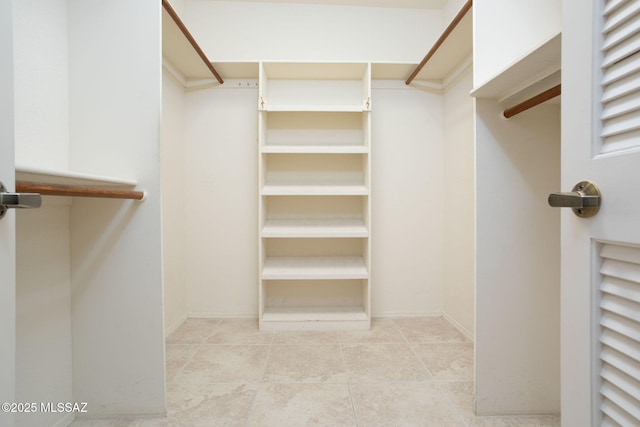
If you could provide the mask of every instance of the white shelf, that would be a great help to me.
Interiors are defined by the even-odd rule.
[[[416,76],[414,80],[435,81],[442,81],[454,70],[472,56],[473,41],[472,28],[472,12],[468,11],[442,44]],[[405,78],[410,77],[407,74]]]
[[[263,110],[270,112],[360,112],[367,111],[363,105],[326,105],[318,104],[320,105],[313,104],[299,105],[294,104],[290,105],[266,105]]]
[[[295,145],[266,145],[261,148],[261,152],[267,154],[367,154],[369,150],[368,146],[358,145]]]
[[[78,172],[39,168],[16,165],[15,172],[15,176],[16,180],[39,182],[48,184],[69,185],[123,187],[134,187],[138,184],[136,180],[109,176],[98,175]]]
[[[260,330],[275,332],[279,331],[302,330],[332,331],[339,330],[370,330],[370,320],[364,309],[360,306],[332,306],[316,307],[302,306],[300,307],[267,307],[260,320]]]
[[[267,257],[261,274],[262,280],[329,280],[352,279],[368,279],[368,273],[363,257]]]
[[[263,228],[262,233],[262,238],[365,238],[369,237],[369,233],[362,219],[350,218],[342,218],[340,219],[273,219],[267,220]]]
[[[196,80],[207,80],[218,81],[204,60],[198,53],[188,39],[178,24],[164,6],[162,9],[162,51],[163,55],[171,65],[181,73],[187,81]]]
[[[317,185],[291,184],[269,184],[262,187],[261,196],[321,196],[342,195],[346,196],[350,195],[359,196],[363,196],[368,195],[368,188],[364,185],[354,185],[332,184]]]
[[[368,320],[367,315],[362,306],[330,306],[310,307],[304,306],[302,307],[268,307],[263,314],[262,320],[265,321],[354,321]]]
[[[471,91],[471,96],[479,98],[495,98],[499,99],[511,96],[558,72],[561,68],[561,34],[557,34],[549,39],[497,74]]]

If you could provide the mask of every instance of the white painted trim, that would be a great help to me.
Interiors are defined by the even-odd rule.
[[[186,313],[185,314],[181,316],[171,325],[167,328],[165,330],[164,336],[167,337],[172,333],[181,325],[186,321],[188,317]]]
[[[442,93],[444,88],[442,84],[434,81],[420,80],[413,80],[409,86],[419,89],[437,93]]]
[[[405,311],[401,312],[393,312],[373,313],[371,318],[400,318],[421,317],[436,317],[443,316],[443,312],[408,312]]]
[[[163,56],[162,61],[162,66],[178,84],[180,84],[183,88],[186,87],[187,83],[185,76],[181,73],[178,70],[167,58]]]
[[[466,337],[472,342],[475,342],[475,338],[473,333],[469,331],[464,327],[456,320],[447,313],[443,311],[443,314],[444,318],[448,321]]]
[[[231,319],[235,318],[250,319],[258,319],[258,312],[229,313],[209,312],[189,312],[186,318],[201,318],[214,319],[218,318],[223,319]]]

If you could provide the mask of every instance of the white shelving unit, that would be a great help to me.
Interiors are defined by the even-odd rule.
[[[367,63],[259,63],[259,241],[259,304],[260,330],[331,329],[370,329],[370,205],[370,147],[371,65]]]

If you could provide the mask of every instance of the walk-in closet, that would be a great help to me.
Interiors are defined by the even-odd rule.
[[[462,426],[496,422],[559,426],[560,402],[560,211],[546,205],[547,194],[560,190],[561,0],[507,2],[496,0],[335,1],[119,0],[13,0],[0,6],[0,54],[13,60],[0,73],[13,99],[1,100],[12,148],[4,154],[15,156],[0,178],[9,190],[43,194],[40,209],[11,209],[1,224],[15,244],[14,293],[2,290],[3,338],[8,344],[0,353],[0,397],[7,402],[86,402],[88,412],[0,413],[0,426],[86,426],[100,418],[133,425],[340,425],[409,424],[412,416]],[[360,368],[362,360],[383,361],[391,374],[378,367]],[[394,408],[392,394],[409,403],[406,409]],[[318,357],[318,372],[291,373],[313,367]],[[235,376],[218,373],[227,363]],[[335,404],[333,416],[321,411]]]

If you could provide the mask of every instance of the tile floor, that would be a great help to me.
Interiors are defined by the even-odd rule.
[[[427,318],[374,319],[371,332],[290,332],[272,333],[258,332],[256,320],[236,319],[189,319],[167,338],[166,345],[167,371],[167,418],[157,419],[75,421],[73,427],[94,426],[98,427],[249,426],[285,427],[296,426],[396,426],[400,427],[419,426],[560,426],[559,417],[475,417],[473,413],[473,344],[442,317]]]

